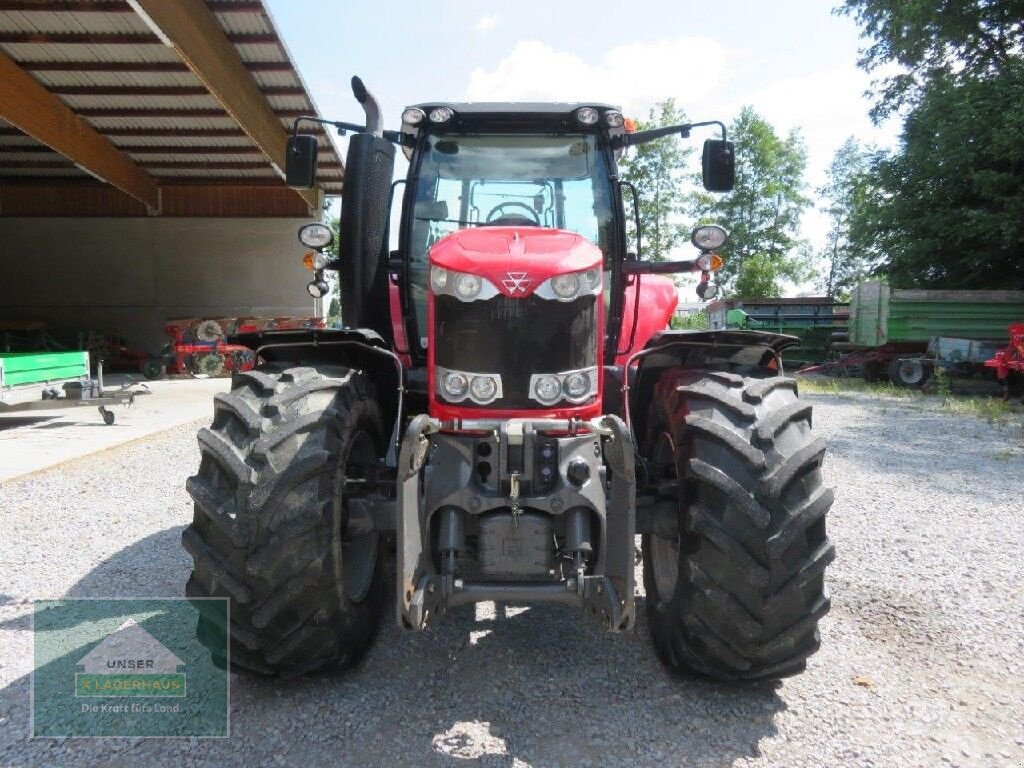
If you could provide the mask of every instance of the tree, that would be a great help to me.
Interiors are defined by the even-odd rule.
[[[897,287],[968,289],[1024,288],[1024,148],[1019,139],[1024,133],[1024,63],[1018,62],[997,75],[965,75],[935,76],[922,91],[919,103],[906,119],[898,151],[879,155],[872,161],[862,207],[856,211],[850,222],[850,240],[882,263],[880,270]]]
[[[969,76],[997,76],[1018,62],[1024,45],[1024,0],[860,0],[845,0],[835,12],[853,17],[861,26],[863,35],[871,40],[870,45],[861,51],[860,65],[868,72],[876,72],[883,66],[895,66],[900,72],[879,81],[877,93],[879,100],[871,114],[877,120],[884,119],[902,106],[912,107],[920,101],[928,84],[936,77],[946,77],[960,73]]]
[[[684,167],[693,150],[683,145],[677,136],[670,136],[632,148],[620,163],[623,168],[622,178],[635,186],[639,194],[639,207],[642,236],[641,248],[644,260],[662,261],[676,248],[689,240],[688,226],[680,220],[687,207]],[[648,121],[638,121],[637,130],[684,123],[688,120],[685,113],[676,107],[673,98],[655,105],[650,111]],[[636,234],[632,217],[627,216],[628,243],[636,243]]]
[[[827,172],[827,181],[817,192],[826,201],[821,210],[829,216],[830,226],[825,247],[820,256],[829,265],[819,286],[828,297],[843,296],[867,274],[869,267],[868,250],[853,242],[850,235],[851,220],[864,205],[869,183],[868,174],[869,154],[863,150],[854,138],[850,136],[837,151]]]
[[[726,228],[731,239],[723,251],[725,265],[718,274],[718,281],[725,289],[746,287],[760,291],[771,285],[777,291],[782,280],[800,282],[812,274],[804,242],[799,238],[800,217],[810,202],[804,194],[805,182],[806,150],[799,132],[793,131],[783,139],[778,136],[772,126],[750,107],[744,107],[728,129],[736,146],[736,184],[733,191],[725,195],[712,195],[701,192],[695,195],[694,212],[702,223],[717,223]],[[747,264],[755,256],[761,257],[750,265],[753,274],[744,281],[739,280]]]

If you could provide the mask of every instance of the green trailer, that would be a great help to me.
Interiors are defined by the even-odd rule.
[[[868,281],[857,286],[851,295],[848,337],[842,345],[850,353],[836,361],[805,369],[804,373],[841,373],[853,370],[869,382],[888,379],[899,386],[923,387],[937,369],[951,376],[973,376],[986,374],[985,361],[1008,342],[1008,326],[1024,319],[1024,291],[899,290],[878,281]]]
[[[712,329],[729,328],[768,331],[796,336],[801,344],[783,352],[783,361],[787,368],[797,368],[824,362],[830,355],[835,334],[846,330],[846,305],[825,297],[810,297],[759,299],[726,299],[708,304],[709,325]]]
[[[1024,320],[1024,291],[964,291],[898,290],[876,280],[857,285],[850,300],[849,342],[859,347],[872,348],[893,344],[917,343],[926,348],[933,338],[944,337],[1007,343],[1009,325]]]
[[[106,408],[107,405],[132,404],[135,396],[149,391],[129,384],[114,391],[104,391],[101,360],[98,369],[98,378],[94,381],[90,376],[90,361],[88,351],[45,351],[41,352],[0,352],[0,416],[17,412],[81,406],[96,406],[107,425],[114,424],[114,413]]]

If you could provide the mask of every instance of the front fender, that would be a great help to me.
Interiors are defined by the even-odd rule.
[[[663,372],[671,368],[683,368],[730,371],[740,367],[751,369],[761,368],[782,373],[782,352],[800,344],[796,336],[767,332],[729,329],[696,331],[667,330],[652,336],[642,351],[631,357],[634,365],[623,371],[623,375],[629,379],[629,422],[634,435],[645,435],[648,404],[652,401],[655,385]]]

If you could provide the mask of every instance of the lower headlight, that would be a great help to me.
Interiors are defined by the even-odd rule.
[[[466,395],[469,384],[468,379],[466,375],[458,372],[448,372],[442,379],[442,386],[446,395],[456,398],[461,398]]]
[[[588,394],[591,388],[590,378],[585,372],[577,372],[571,374],[564,379],[564,389],[567,396],[571,398],[579,398]]]
[[[471,382],[470,389],[471,399],[480,404],[486,404],[496,398],[498,389],[496,380],[489,376],[474,376]]]
[[[561,395],[562,390],[561,383],[557,376],[543,375],[536,378],[533,389],[536,399],[542,403],[547,404],[557,402]]]

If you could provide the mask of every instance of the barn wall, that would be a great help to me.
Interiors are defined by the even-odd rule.
[[[311,315],[315,308],[305,289],[311,275],[301,264],[303,251],[296,238],[296,229],[309,218],[8,218],[0,217],[0,320],[44,320],[53,330],[116,332],[145,350],[156,351],[165,343],[163,323],[171,317],[252,315],[256,316]]]

